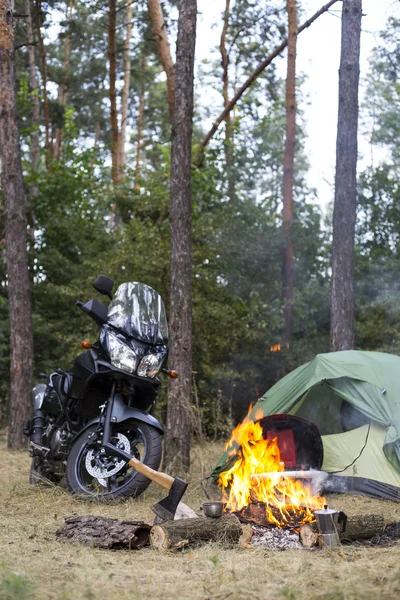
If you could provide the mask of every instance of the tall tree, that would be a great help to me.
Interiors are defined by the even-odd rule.
[[[171,329],[169,359],[171,366],[179,371],[179,379],[170,380],[168,394],[167,427],[165,449],[165,463],[174,472],[188,471],[190,462],[192,360],[192,247],[191,164],[191,151],[193,124],[193,91],[197,6],[197,0],[180,0],[179,9],[175,80],[174,119],[172,133],[170,198],[171,258],[170,321]]]
[[[286,38],[264,59],[258,64],[255,70],[251,73],[243,84],[236,90],[234,95],[214,122],[211,128],[199,143],[198,150],[196,157],[196,163],[202,162],[202,152],[217,131],[220,125],[226,118],[230,111],[233,109],[244,94],[259,76],[288,45],[288,38]],[[329,0],[329,2],[321,7],[314,15],[302,24],[297,31],[297,35],[306,29],[317,19],[323,14],[327,12],[332,5],[340,0]]]
[[[39,89],[36,71],[35,51],[32,20],[31,11],[31,5],[30,0],[25,0],[26,25],[28,49],[29,71],[29,80],[30,90],[32,94],[32,121],[33,129],[31,137],[31,162],[32,170],[36,172],[39,161],[39,135],[40,113],[38,93]],[[32,196],[37,196],[37,185],[32,190]]]
[[[13,14],[14,4],[13,0],[0,0],[0,147],[2,166],[2,185],[4,204],[8,293],[10,324],[11,374],[10,421],[8,441],[9,447],[19,449],[25,445],[22,429],[24,420],[29,417],[32,380],[33,346],[30,288],[27,253],[27,225],[19,137],[14,62],[14,19]]]
[[[145,51],[143,51],[140,66],[140,89],[139,106],[137,124],[136,153],[135,182],[135,190],[140,188],[139,182],[141,170],[141,160],[142,142],[144,118],[145,98],[145,79],[146,57]]]
[[[331,302],[331,346],[334,351],[355,348],[355,308],[354,275],[357,167],[358,98],[359,80],[360,44],[362,9],[362,0],[343,0],[342,16],[341,53],[339,76],[339,101],[337,135],[335,191],[333,222],[332,273]]]
[[[108,38],[109,81],[110,118],[112,142],[111,150],[112,158],[112,180],[115,186],[119,183],[118,155],[119,139],[117,103],[116,78],[117,67],[116,60],[116,0],[109,0]]]
[[[36,26],[39,43],[39,48],[41,60],[42,72],[43,100],[43,108],[45,124],[45,147],[48,154],[50,151],[50,126],[49,107],[47,89],[47,72],[46,53],[46,49],[41,29],[41,15],[42,7],[41,0],[35,0],[35,8]],[[48,167],[48,158],[46,155],[46,164]]]
[[[297,11],[296,0],[287,0],[288,30],[288,47],[286,89],[286,133],[284,157],[282,230],[283,234],[283,288],[284,342],[287,346],[291,343],[293,313],[293,272],[294,262],[292,233],[293,211],[294,164],[296,133],[296,63],[297,39]]]
[[[71,37],[70,28],[71,28],[74,0],[69,0],[68,4],[67,23],[66,27],[67,29],[64,44],[64,58],[62,68],[63,73],[62,80],[58,87],[58,94],[57,99],[60,104],[65,107],[67,102],[68,80],[68,71],[70,62],[71,48]],[[57,160],[59,159],[61,154],[62,134],[60,127],[56,127],[55,140],[53,146],[53,157]]]
[[[226,40],[229,24],[229,20],[230,0],[226,0],[223,27],[220,40],[220,47],[222,71],[223,93],[224,108],[226,108],[229,102],[229,55],[226,46]],[[229,111],[225,118],[225,154],[227,167],[230,168],[232,160],[231,139],[231,116]]]
[[[171,123],[173,123],[174,105],[175,76],[173,59],[172,59],[168,37],[160,0],[148,0],[148,7],[156,42],[160,60],[166,74],[167,80],[167,89],[169,109]]]
[[[126,131],[128,116],[128,106],[130,85],[131,63],[130,46],[131,40],[133,8],[132,8],[133,0],[128,0],[126,8],[126,33],[124,43],[123,66],[123,87],[121,97],[121,120],[119,136],[118,163],[120,180],[125,180],[126,152],[125,148],[126,140]]]

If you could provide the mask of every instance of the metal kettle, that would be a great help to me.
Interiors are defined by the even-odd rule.
[[[344,532],[346,528],[347,516],[344,512],[333,509],[329,509],[327,505],[326,505],[323,510],[317,510],[313,512],[315,516],[320,534],[319,544],[324,547],[333,547],[341,545],[339,534]]]

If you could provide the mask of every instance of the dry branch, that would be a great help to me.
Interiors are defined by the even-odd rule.
[[[286,48],[288,42],[287,37],[268,57],[261,62],[239,89],[218,117],[209,131],[203,138],[199,144],[197,153],[195,157],[195,164],[201,164],[202,152],[212,137],[213,137],[219,126],[226,118],[229,113],[240,99],[245,92],[270,63]],[[331,0],[327,4],[323,6],[309,19],[298,28],[298,35],[307,28],[320,16],[330,9],[329,8],[340,0]]]

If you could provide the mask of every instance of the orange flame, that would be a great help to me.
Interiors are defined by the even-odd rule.
[[[270,351],[273,352],[280,352],[281,350],[281,344],[275,344],[277,345],[273,345],[270,347]]]
[[[264,439],[262,425],[247,418],[233,430],[230,440],[226,446],[226,450],[232,455],[238,454],[238,458],[230,469],[220,474],[219,483],[223,491],[223,500],[227,503],[226,510],[231,511],[239,511],[254,501],[264,502],[266,509],[266,514],[268,521],[277,526],[283,528],[288,525],[294,514],[298,524],[315,521],[312,510],[322,509],[327,502],[324,498],[312,495],[310,488],[307,484],[303,485],[302,480],[291,478],[281,474],[286,466],[281,460],[277,437],[271,440]],[[261,473],[276,474],[270,476],[257,478],[256,475]],[[261,410],[256,416],[256,420],[261,419],[263,415]],[[236,443],[240,447],[237,451]]]

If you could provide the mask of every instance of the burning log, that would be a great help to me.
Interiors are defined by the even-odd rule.
[[[230,546],[234,546],[238,545],[243,533],[243,529],[237,517],[231,514],[226,514],[219,518],[200,517],[175,521],[169,521],[162,524],[153,526],[150,533],[150,543],[153,548],[160,552],[179,549],[183,547],[195,545],[207,542],[218,542]],[[242,543],[244,544],[249,543],[247,539],[249,532],[247,531]]]
[[[65,519],[65,523],[56,531],[56,536],[61,539],[101,548],[106,549],[115,549],[119,548],[136,549],[140,549],[148,544],[151,526],[139,521],[133,521],[129,520],[121,521],[111,518],[92,516],[74,516]]]
[[[312,519],[311,514],[305,509],[285,505],[280,509],[274,506],[268,506],[263,502],[252,502],[239,511],[235,511],[234,513],[242,523],[251,523],[263,527],[272,527],[277,526],[286,529],[298,529],[302,524]]]
[[[354,541],[362,539],[368,539],[378,535],[382,535],[385,528],[385,521],[383,515],[373,515],[362,515],[348,516],[345,531],[339,534],[341,541]],[[310,547],[318,545],[318,536],[319,538],[318,528],[316,523],[309,523],[302,526],[299,533],[303,546]]]

